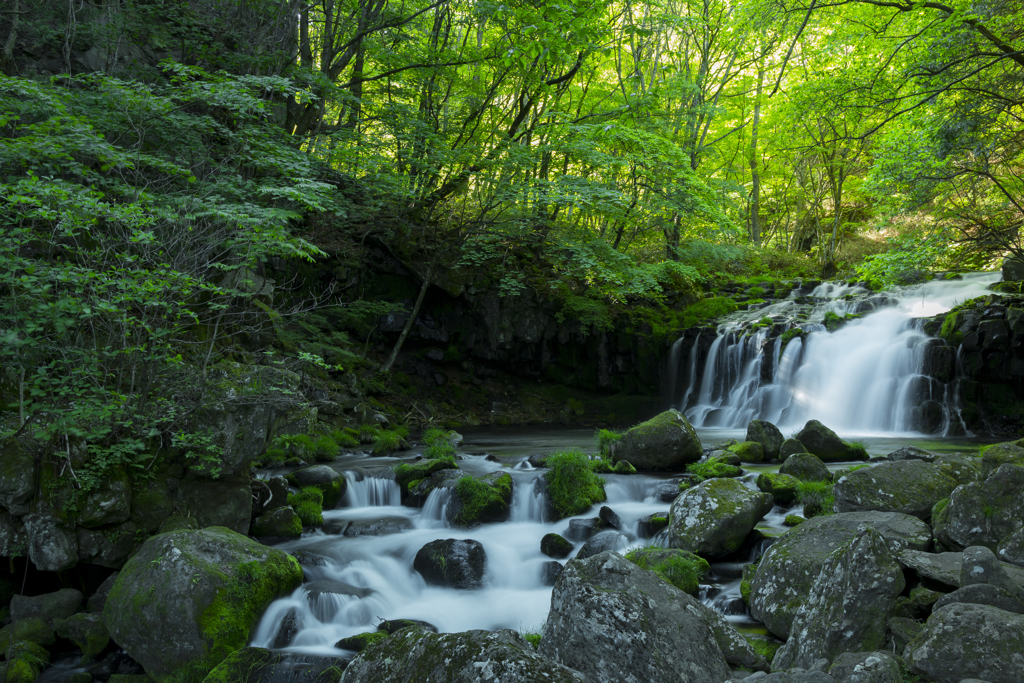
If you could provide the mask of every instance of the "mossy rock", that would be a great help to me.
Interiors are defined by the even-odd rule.
[[[109,634],[100,614],[90,613],[83,613],[74,615],[55,624],[55,630],[58,635],[74,643],[82,652],[83,661],[89,661],[93,660],[106,649],[110,641]]]
[[[769,494],[752,491],[735,479],[718,478],[709,480],[684,492],[672,502],[669,529],[669,547],[691,551],[707,558],[721,557],[739,549],[744,540],[760,519],[773,508],[773,500]]]
[[[120,571],[104,606],[103,619],[113,639],[157,681],[172,676],[200,679],[231,653],[246,646],[263,611],[273,600],[293,591],[302,582],[302,569],[295,559],[281,551],[264,546],[224,527],[213,527],[201,530],[180,530],[151,537]]]
[[[786,504],[790,504],[796,502],[797,498],[797,491],[800,484],[800,480],[792,476],[786,474],[772,473],[763,473],[758,476],[756,483],[759,489],[764,492],[771,494],[777,503]]]
[[[445,469],[458,469],[454,458],[424,459],[409,463],[401,463],[395,467],[396,482],[405,490],[409,490],[410,482],[427,479],[431,475]]]
[[[709,460],[704,462],[687,465],[686,472],[695,476],[698,482],[702,480],[717,478],[731,478],[738,477],[743,475],[743,470],[739,467],[715,460]]]
[[[263,683],[267,681],[286,680],[301,681],[305,683],[339,683],[345,664],[337,658],[305,655],[291,655],[254,647],[246,647],[236,651],[229,655],[203,679],[203,683]]]
[[[50,655],[48,651],[38,644],[26,641],[14,641],[4,653],[8,660],[4,663],[0,663],[0,679],[7,683],[33,683],[39,676],[42,669],[50,660]]]
[[[866,460],[870,457],[863,448],[840,439],[836,433],[817,420],[810,420],[795,436],[807,450],[826,462]]]
[[[384,631],[375,631],[358,634],[341,639],[335,645],[336,648],[360,652],[369,646],[377,642],[387,638],[391,635]]]
[[[574,548],[573,543],[556,533],[547,533],[541,540],[540,547],[541,553],[547,556],[558,559],[562,559],[568,556]]]
[[[513,480],[508,472],[493,472],[477,478],[466,476],[460,477],[456,482],[452,499],[447,512],[450,522],[456,526],[469,527],[484,523],[494,523],[506,521],[510,513],[513,493]]]
[[[256,518],[253,522],[251,530],[251,535],[262,543],[273,544],[295,539],[301,537],[303,527],[301,519],[291,507],[287,506],[274,509]]]
[[[790,527],[794,527],[799,525],[806,521],[806,519],[799,515],[791,514],[786,516],[783,522],[784,525]]]
[[[677,410],[668,410],[626,431],[619,440],[609,445],[609,451],[613,462],[628,460],[637,470],[677,470],[689,463],[695,462],[702,457],[702,446],[696,432],[685,417]]]
[[[300,489],[310,486],[320,489],[323,494],[322,504],[324,509],[334,509],[339,503],[347,488],[347,481],[338,471],[326,465],[315,465],[294,471],[286,476],[288,483]]]
[[[806,482],[832,482],[832,474],[822,460],[815,455],[805,452],[801,452],[788,455],[780,468],[778,473],[789,475]]]
[[[779,458],[784,460],[794,454],[808,452],[807,448],[798,440],[794,438],[786,439],[780,447]]]
[[[756,441],[745,441],[729,447],[727,450],[737,454],[742,462],[753,463],[761,463],[764,459],[764,445]]]
[[[652,571],[664,580],[688,594],[696,596],[699,592],[700,582],[710,574],[710,566],[707,561],[695,554],[684,550],[648,547],[631,551],[624,557],[641,568]]]
[[[616,474],[633,474],[638,473],[636,469],[631,463],[626,460],[621,460],[615,464],[611,471]]]
[[[6,652],[14,642],[21,641],[32,642],[42,646],[49,646],[55,644],[55,634],[50,625],[43,619],[39,617],[33,617],[15,621],[0,629],[0,653]]]

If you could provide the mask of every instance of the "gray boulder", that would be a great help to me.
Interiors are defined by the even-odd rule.
[[[131,512],[132,487],[127,475],[122,469],[116,469],[109,473],[99,488],[91,492],[86,496],[77,519],[78,525],[89,528],[122,523],[129,519]]]
[[[615,463],[625,460],[632,464],[637,470],[683,470],[686,464],[698,461],[703,455],[701,444],[696,432],[684,416],[678,411],[673,409],[662,413],[647,421],[633,427],[624,433],[621,439],[610,445],[610,458]]]
[[[251,528],[251,535],[260,542],[269,545],[299,538],[302,533],[302,522],[292,507],[279,507],[263,514],[253,520]]]
[[[18,516],[29,513],[29,502],[35,496],[38,465],[35,460],[22,446],[15,437],[8,437],[0,440],[0,506],[12,514]]]
[[[1006,537],[1001,541],[997,547],[996,553],[1001,561],[1024,567],[1024,526],[1022,528]]]
[[[10,603],[11,619],[15,621],[37,617],[42,619],[53,628],[54,620],[65,619],[75,614],[81,607],[84,597],[82,593],[76,589],[66,588],[54,592],[32,597],[20,595],[13,596]]]
[[[260,544],[222,526],[198,530],[183,529],[158,535],[147,540],[119,573],[103,608],[103,620],[113,640],[144,668],[151,677],[161,679],[185,670],[201,675],[215,666],[228,654],[247,645],[260,616],[273,600],[294,590],[302,582],[302,569],[296,560],[283,552]]]
[[[55,626],[56,634],[74,643],[82,653],[83,663],[93,660],[106,649],[109,642],[109,634],[100,614],[91,613],[81,613],[59,621]]]
[[[318,488],[323,494],[323,508],[327,510],[334,509],[345,493],[347,486],[347,481],[340,472],[326,465],[315,465],[294,471],[285,477],[288,483],[297,488],[312,486]]]
[[[793,454],[787,457],[780,468],[780,474],[786,474],[807,482],[832,482],[832,474],[822,460],[813,454],[804,452]]]
[[[957,603],[949,605],[934,612],[926,623],[924,632],[907,645],[904,660],[910,672],[939,683],[960,683],[963,679],[976,678],[991,683],[1019,683],[1024,666],[1024,615],[1015,614],[987,605]]]
[[[935,458],[935,454],[923,449],[912,446],[906,446],[889,453],[886,457],[891,461],[920,460],[928,462],[932,462]]]
[[[814,454],[824,461],[829,462],[859,460],[867,460],[869,456],[863,449],[859,449],[839,438],[835,432],[816,420],[810,420],[795,436],[809,452]]]
[[[28,539],[28,556],[39,571],[63,571],[69,569],[77,564],[79,557],[78,539],[73,529],[68,527],[48,511],[43,510],[26,515],[23,519]]]
[[[738,550],[744,540],[760,519],[773,508],[773,500],[770,494],[751,490],[735,479],[718,478],[708,480],[682,493],[672,504],[669,526],[669,547],[682,549],[707,557],[719,557]]]
[[[133,522],[129,521],[115,527],[98,529],[79,528],[77,532],[78,558],[80,562],[116,569],[120,569],[139,543],[139,537],[142,530]]]
[[[1011,579],[994,554],[989,548],[982,546],[973,546],[963,550],[960,584],[962,588],[977,584],[985,584],[995,586],[1004,590],[1019,600],[1024,600],[1024,589]]]
[[[403,628],[385,640],[375,642],[360,651],[348,665],[341,679],[343,683],[391,683],[399,681],[444,681],[448,683],[476,683],[484,681],[507,683],[533,683],[539,681],[550,683],[586,683],[584,676],[540,654],[517,632],[508,629],[491,632],[478,630],[459,633],[433,633],[421,628]]]
[[[616,550],[624,536],[618,532],[613,530],[607,530],[599,533],[588,539],[580,549],[576,556],[579,559],[584,559],[606,551]]]
[[[880,651],[858,652],[843,653],[836,657],[829,671],[836,683],[902,683],[905,679],[903,662],[888,652]]]
[[[1016,442],[1010,442],[998,444],[988,447],[982,455],[982,472],[986,476],[1004,464],[1013,464],[1019,466],[1024,466],[1024,440],[1020,440]]]
[[[924,628],[922,624],[916,620],[911,618],[894,616],[890,620],[888,625],[889,633],[889,641],[892,651],[898,654],[903,652],[907,644],[920,634]]]
[[[1020,530],[1024,523],[1024,467],[1006,464],[999,467],[987,479],[966,484],[957,488],[950,494],[948,505],[938,506],[933,521],[936,539],[950,550],[958,550],[970,546],[981,545],[996,549],[1002,540]]]
[[[486,554],[482,545],[476,540],[440,539],[426,544],[418,551],[414,559],[413,568],[420,573],[428,584],[437,585],[461,589],[473,589],[481,586],[486,564]]]
[[[1018,614],[1024,614],[1024,603],[1005,590],[996,586],[988,584],[971,584],[945,595],[936,601],[933,610],[937,610],[950,604],[961,603],[979,604],[992,606],[1010,612]]]
[[[753,420],[748,424],[745,441],[759,442],[762,446],[765,460],[778,460],[781,448],[785,440],[780,430],[773,424],[767,421]]]
[[[871,651],[885,647],[886,628],[896,600],[906,585],[900,565],[889,551],[887,542],[876,530],[863,526],[852,541],[829,556],[812,586],[808,597],[795,616],[789,640],[777,653],[772,668],[808,667],[821,658],[831,661],[841,653]]]
[[[902,460],[904,461],[885,462],[872,467],[857,470],[844,475],[834,484],[835,508],[837,512],[851,512],[869,510],[906,513],[922,519],[928,519],[936,502],[948,496],[959,483],[935,465],[919,460]]]
[[[961,587],[961,577],[963,562],[963,553],[955,552],[929,553],[907,548],[899,552],[898,559],[905,569],[913,571],[917,576],[955,589]],[[1001,562],[1002,569],[1017,586],[1024,586],[1024,569]]]
[[[785,440],[780,448],[780,453],[779,457],[782,459],[788,458],[788,456],[799,453],[805,453],[809,452],[805,446],[798,440],[794,438],[790,438]]]
[[[552,591],[551,608],[539,649],[540,653],[582,673],[592,681],[619,681],[623,683],[653,683],[685,681],[689,683],[719,683],[729,677],[729,667],[706,614],[708,608],[652,573],[641,569],[614,552],[606,552],[587,559],[569,561]]]
[[[927,548],[931,542],[931,531],[925,523],[914,517],[900,513],[858,512],[815,517],[804,522],[781,537],[765,553],[750,584],[750,609],[753,617],[763,622],[772,633],[781,638],[788,638],[793,620],[830,554],[856,537],[860,524],[866,524],[880,533],[889,542],[920,550]]]

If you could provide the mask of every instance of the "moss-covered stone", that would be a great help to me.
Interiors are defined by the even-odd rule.
[[[409,463],[401,463],[395,467],[396,482],[404,489],[408,490],[410,482],[425,479],[436,472],[446,469],[457,469],[457,464],[452,456],[434,459],[424,459]]]
[[[301,489],[310,486],[316,486],[323,494],[322,506],[327,510],[334,509],[340,501],[346,490],[346,480],[338,471],[326,465],[316,465],[291,472],[286,478],[291,485]]]
[[[120,571],[104,607],[103,619],[113,639],[160,682],[173,676],[201,678],[229,654],[245,646],[262,612],[271,601],[297,587],[302,582],[302,571],[297,561],[281,551],[261,545],[226,528],[214,527],[196,531],[181,530],[156,536],[148,540]]]
[[[774,500],[778,503],[785,504],[790,504],[796,502],[797,498],[797,491],[801,481],[792,476],[786,474],[772,473],[761,473],[757,479],[757,485],[760,490],[772,495]]]
[[[33,683],[38,677],[41,671],[50,660],[49,652],[38,644],[26,641],[14,641],[4,653],[8,660],[0,665],[0,679],[7,683]]]
[[[32,642],[42,646],[49,646],[55,644],[55,635],[53,630],[45,620],[39,617],[33,617],[15,621],[0,629],[0,653],[6,652],[14,642],[21,641]]]
[[[710,565],[706,560],[690,552],[683,550],[648,547],[634,550],[626,554],[625,558],[643,569],[652,571],[664,580],[688,594],[696,596],[699,591],[700,581],[706,578],[710,571]]]
[[[483,523],[501,522],[507,520],[511,509],[513,484],[512,476],[506,472],[493,472],[478,478],[466,475],[457,480],[453,498],[448,510],[450,521],[457,526],[468,527]]]
[[[336,648],[360,652],[369,646],[377,642],[388,638],[390,634],[383,631],[375,631],[358,634],[341,639],[335,645]]]
[[[785,526],[794,527],[806,521],[806,519],[799,515],[791,514],[786,516],[783,523]]]
[[[638,471],[631,463],[626,460],[621,460],[616,463],[612,469],[612,472],[616,474],[634,474]]]
[[[708,460],[708,461],[691,464],[686,467],[686,472],[694,476],[698,482],[706,479],[719,478],[730,478],[742,476],[743,470],[739,467],[722,462],[718,460]]]
[[[849,443],[839,438],[837,434],[817,420],[809,420],[802,430],[795,435],[796,439],[800,441],[807,450],[826,462],[864,460],[870,458],[863,447]]]
[[[959,483],[943,471],[940,465],[919,460],[885,462],[841,475],[834,486],[835,508],[837,512],[848,512],[871,510],[900,512],[924,519],[928,518],[935,503],[947,497]]]
[[[38,473],[38,464],[14,436],[0,440],[0,506],[15,515],[23,515],[29,511],[27,503],[35,496]]]
[[[55,625],[56,634],[72,642],[82,651],[83,661],[90,661],[94,659],[105,650],[110,640],[108,631],[99,614],[89,613],[80,613],[72,616]]]
[[[291,507],[286,506],[275,509],[256,518],[253,522],[251,530],[251,535],[261,542],[271,544],[282,542],[287,540],[301,537],[303,527],[301,519]]]
[[[553,511],[558,518],[581,514],[596,502],[603,502],[606,498],[604,487],[605,480],[593,472],[590,458],[580,450],[570,450],[551,455],[547,460],[548,471],[544,475],[544,480]]]
[[[761,463],[764,459],[764,446],[760,442],[754,441],[745,441],[729,447],[727,450],[737,454],[742,462],[753,463]]]
[[[568,556],[572,551],[574,547],[572,543],[557,533],[548,533],[541,539],[540,548],[541,552],[546,556],[558,559],[562,559]]]
[[[608,446],[612,461],[617,463],[622,460],[626,460],[639,470],[651,470],[680,469],[686,464],[699,460],[702,455],[702,447],[696,432],[684,416],[676,410],[668,410],[626,431],[621,438]]]
[[[261,648],[246,647],[236,651],[229,655],[203,679],[203,683],[260,683],[273,680],[297,680],[294,662],[288,662],[286,655]],[[343,672],[343,665],[333,658],[304,656],[301,678],[302,683],[339,683]]]
[[[669,527],[669,547],[692,551],[704,557],[719,557],[738,550],[759,519],[773,507],[773,501],[769,494],[752,491],[735,479],[722,478],[709,480],[684,492],[672,503]]]

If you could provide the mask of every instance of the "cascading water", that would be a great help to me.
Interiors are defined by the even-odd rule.
[[[816,419],[845,434],[902,433],[920,431],[948,434],[962,433],[954,383],[940,382],[924,373],[927,349],[935,340],[923,331],[920,319],[941,313],[961,302],[985,294],[989,285],[1001,279],[998,273],[967,274],[961,281],[936,281],[875,295],[860,287],[828,283],[817,286],[806,299],[793,292],[790,298],[760,309],[733,314],[718,326],[717,335],[699,364],[697,340],[690,347],[686,386],[676,405],[696,427],[744,428],[751,419],[767,420],[788,429],[799,429],[808,419]],[[864,316],[845,320],[841,328],[828,333],[824,322],[833,315],[843,317],[850,313]],[[784,335],[785,327],[801,329],[800,336]]]

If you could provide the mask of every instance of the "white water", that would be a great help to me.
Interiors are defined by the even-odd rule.
[[[782,352],[779,337],[769,340],[766,327],[750,332],[748,326],[766,316],[781,319],[799,308],[791,298],[759,310],[735,315],[719,326],[717,339],[711,344],[702,372],[696,367],[697,359],[691,350],[690,383],[678,405],[695,426],[741,429],[752,419],[767,420],[789,430],[799,429],[807,420],[816,419],[845,435],[874,435],[912,432],[912,409],[926,399],[942,402],[946,414],[943,432],[960,417],[948,387],[939,386],[921,374],[928,339],[916,319],[937,315],[966,300],[987,293],[990,284],[1000,279],[998,272],[966,275],[962,281],[933,281],[871,298],[885,307],[848,322],[840,329],[829,334],[821,323],[828,311],[841,315],[858,310],[864,299],[849,301],[837,297],[868,294],[860,288],[823,283],[810,296],[828,299],[816,306],[807,321],[791,323],[809,333],[804,343],[794,338]],[[762,364],[771,358],[770,378],[763,377]]]

